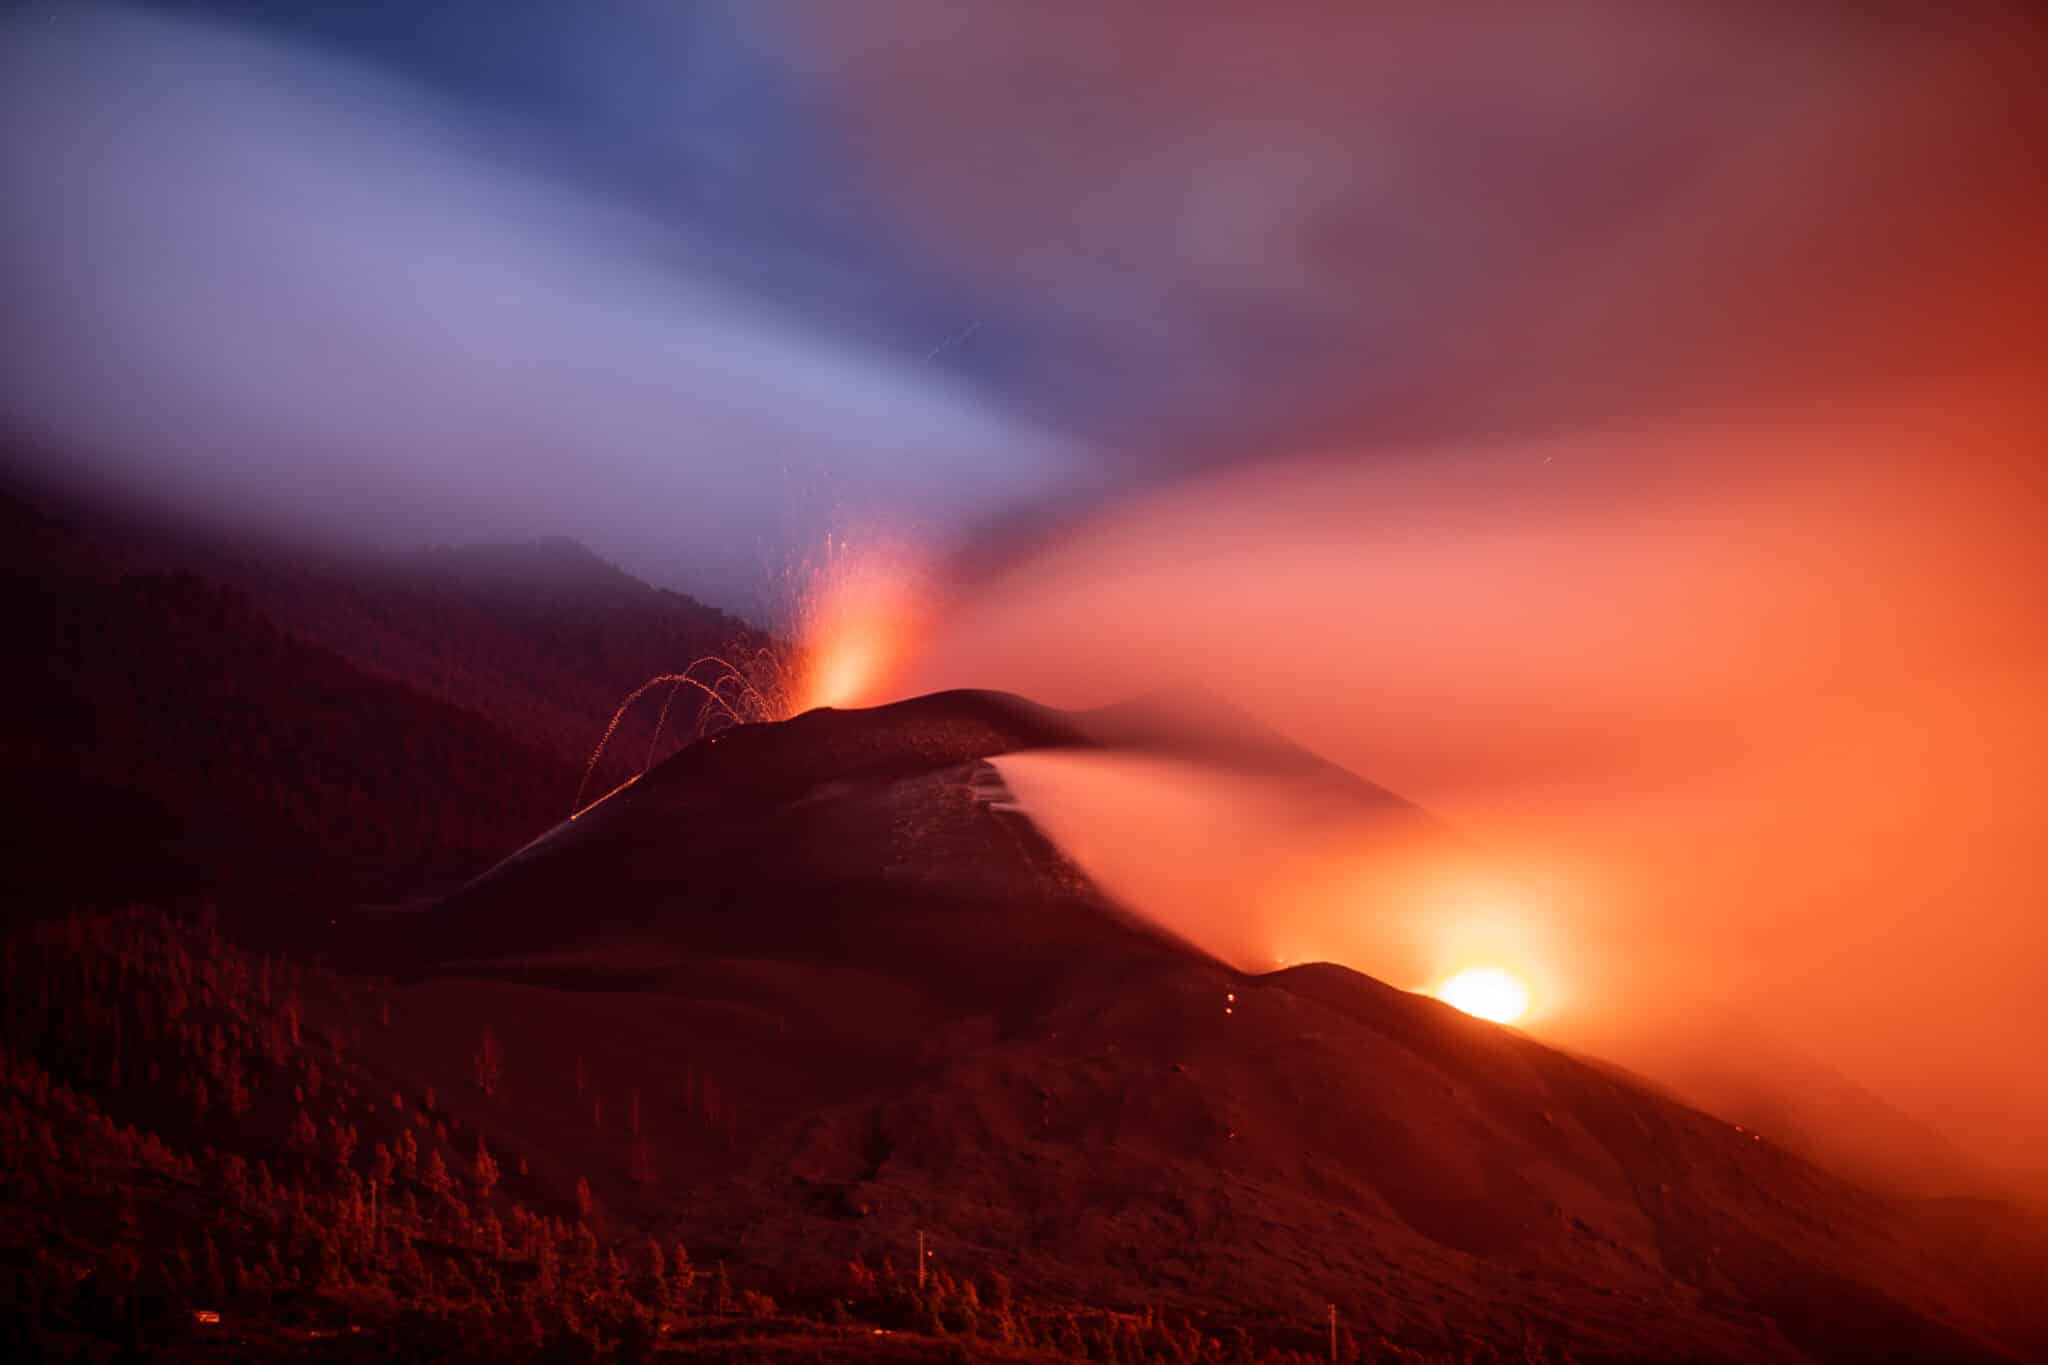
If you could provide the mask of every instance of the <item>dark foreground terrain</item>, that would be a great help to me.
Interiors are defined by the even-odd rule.
[[[1623,1074],[1333,966],[1245,977],[1124,917],[1012,810],[988,756],[1046,745],[1174,743],[1138,710],[1069,716],[996,694],[955,692],[867,712],[820,712],[691,746],[429,910],[340,921],[325,963],[250,953],[208,921],[143,911],[77,913],[17,930],[5,948],[0,1277],[13,1359],[334,1357],[1230,1360],[1329,1356],[1351,1359],[2021,1360],[2048,1355],[2048,1236],[2039,1217],[1992,1201],[1908,1201],[1875,1194]],[[1426,818],[1364,783],[1348,793],[1374,819]],[[1251,743],[1228,762],[1314,762]]]

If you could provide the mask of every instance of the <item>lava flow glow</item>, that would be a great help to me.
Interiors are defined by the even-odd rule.
[[[1475,967],[1458,972],[1441,982],[1432,993],[1439,999],[1466,1013],[1495,1023],[1508,1024],[1517,1021],[1527,1013],[1530,1001],[1528,988],[1520,978],[1499,967]]]

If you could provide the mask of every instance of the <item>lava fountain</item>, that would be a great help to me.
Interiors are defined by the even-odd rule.
[[[920,557],[903,541],[880,537],[857,548],[844,537],[827,536],[821,557],[806,567],[797,613],[798,648],[790,694],[790,715],[815,708],[871,704],[887,699],[887,688],[921,636],[928,594]]]
[[[699,657],[678,672],[659,673],[643,682],[618,703],[591,753],[571,806],[571,820],[587,808],[590,785],[605,753],[626,715],[642,698],[659,693],[663,700],[641,769],[612,791],[631,785],[655,763],[675,700],[692,695],[698,703],[690,739],[737,725],[782,720],[818,707],[870,704],[884,699],[883,689],[921,632],[924,581],[918,557],[902,542],[879,539],[857,551],[845,537],[828,534],[818,557],[801,560],[791,569],[795,645],[759,646],[747,651]]]

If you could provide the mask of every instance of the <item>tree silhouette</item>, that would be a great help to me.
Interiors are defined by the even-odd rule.
[[[487,1149],[483,1137],[479,1134],[476,1154],[472,1166],[471,1175],[472,1183],[480,1199],[488,1199],[499,1180],[499,1167]]]
[[[428,1192],[444,1199],[453,1194],[453,1181],[439,1149],[432,1152],[422,1179],[422,1184]]]

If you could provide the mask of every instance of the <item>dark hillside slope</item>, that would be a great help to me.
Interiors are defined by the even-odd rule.
[[[819,710],[780,724],[739,727],[692,746],[543,836],[418,920],[407,937],[410,950],[429,960],[537,955],[602,945],[617,959],[634,960],[643,945],[657,955],[763,956],[881,970],[978,992],[991,988],[986,976],[970,984],[947,969],[971,945],[1021,991],[1058,965],[1101,952],[1154,953],[1161,941],[1111,908],[1009,803],[999,778],[982,760],[993,753],[1085,742],[1073,718],[1003,694],[958,691],[860,712]],[[1033,906],[1028,917],[1011,913],[1020,900]]]
[[[262,608],[288,630],[336,652],[362,668],[481,713],[558,758],[579,762],[587,756],[619,701],[647,678],[717,656],[744,666],[761,651],[780,648],[764,633],[691,597],[645,584],[565,539],[529,543],[448,547],[382,558],[221,556],[217,575],[246,589]],[[627,716],[602,774],[615,782],[645,762],[659,701]],[[676,697],[662,750],[669,753],[693,734],[701,698],[689,692]]]
[[[279,925],[352,903],[444,893],[566,814],[586,756],[617,700],[646,677],[715,649],[766,647],[743,623],[684,596],[646,586],[566,541],[377,555],[204,532],[50,492],[0,488],[0,588],[9,604],[8,667],[0,678],[0,748],[14,776],[0,814],[0,880],[18,914],[139,897],[161,904],[208,895]],[[646,706],[622,727],[607,773],[620,778],[646,761],[656,706]],[[669,718],[672,743],[688,738],[695,717],[685,696]]]
[[[198,896],[296,909],[414,893],[469,876],[503,850],[507,831],[543,829],[574,780],[573,770],[503,732],[479,715],[353,666],[280,630],[242,594],[186,574],[71,574],[46,556],[30,566],[17,557],[0,567],[0,593],[9,603],[10,667],[0,673],[0,746],[11,776],[1,822],[0,880],[15,907]]]
[[[1081,941],[1131,926],[1020,814],[987,758],[1034,749],[1089,747],[1161,752],[1325,775],[1334,799],[1359,820],[1400,823],[1448,839],[1420,810],[1279,739],[1249,730],[1227,747],[1214,729],[1150,706],[1121,705],[1092,712],[1061,712],[1003,692],[962,690],[860,710],[820,709],[781,723],[740,726],[689,747],[550,830],[422,919],[410,945],[428,958],[532,954],[602,939],[622,928],[658,927],[664,944],[737,952],[757,937],[785,952],[822,934],[813,954],[900,955],[915,918],[908,907],[926,897],[993,906],[991,921],[949,931],[964,946],[1065,949],[1059,925],[1074,925]],[[851,905],[873,895],[895,906],[883,920],[863,921]],[[1006,913],[1019,900],[1036,906],[1027,918]]]
[[[869,1215],[856,1234],[798,1214],[761,1230],[761,1245],[852,1246],[886,1228],[937,1227],[983,1253],[1017,1257],[1031,1279],[1104,1296],[1133,1281],[1169,1302],[1232,1303],[1301,1323],[1326,1301],[1381,1336],[1416,1344],[1534,1340],[1592,1359],[2021,1359],[2048,1344],[2040,1308],[2014,1291],[2021,1279],[2043,1289],[2039,1220],[1966,1253],[1919,1209],[1861,1191],[1734,1127],[1664,1099],[1620,1075],[1341,969],[1316,966],[1246,981],[1216,968],[1180,961],[1089,984],[1005,1039],[959,1052],[901,1089],[810,1116],[789,1145],[754,1166],[763,1191],[773,1190],[781,1165],[809,1182],[851,1181]]]
[[[712,1067],[734,1116],[725,1150],[696,1146],[682,1181],[650,1190],[602,1171],[592,1182],[645,1217],[700,1224],[739,1265],[824,1267],[901,1251],[922,1229],[958,1259],[993,1265],[1048,1293],[1133,1308],[1158,1301],[1199,1313],[1239,1312],[1275,1341],[1293,1340],[1329,1303],[1385,1340],[1435,1349],[1569,1347],[1580,1359],[2021,1359],[2048,1346],[2039,1219],[1964,1219],[1870,1193],[1627,1076],[1334,966],[1246,977],[1121,916],[1015,813],[985,757],[1018,749],[1101,742],[1102,725],[996,693],[947,693],[864,712],[822,712],[698,744],[522,851],[419,920],[411,946],[428,964],[412,991],[467,991],[475,1009],[518,1014],[522,1051],[550,1054],[551,1011],[598,1011],[614,1084],[669,1094],[692,1067]],[[1385,819],[1423,818],[1382,794],[1359,799]]]
[[[546,1077],[517,1037],[504,1074],[485,1087],[473,1062],[454,1079],[420,1067],[419,1041],[476,1034],[459,992],[422,993],[243,951],[211,927],[135,910],[71,915],[0,933],[0,1361],[551,1360],[769,1360],[941,1361],[959,1358],[948,1334],[971,1335],[976,1360],[1049,1361],[1078,1321],[1072,1305],[1028,1301],[992,1279],[982,1300],[973,1282],[945,1272],[917,1278],[839,1265],[825,1281],[760,1280],[727,1268],[717,1239],[690,1245],[622,1200],[598,1204],[578,1176],[604,1145],[556,1119],[557,1099],[585,1116],[613,1075],[598,1066]],[[650,1093],[645,1127],[661,1134],[660,1178],[675,1178],[692,1145],[722,1150],[728,1104],[708,1074],[695,1073],[685,1114]],[[1188,1328],[1147,1323],[1152,1350],[1122,1359],[1180,1360]],[[572,1001],[540,993],[542,1023],[557,1028],[577,1020]],[[619,1135],[641,1126],[639,1101],[611,1092]],[[1090,1343],[1131,1327],[1083,1307]],[[658,1176],[652,1160],[635,1164],[638,1193]]]
[[[618,701],[648,678],[712,655],[763,666],[762,651],[779,656],[783,646],[745,622],[688,595],[644,584],[568,539],[444,547],[402,553],[284,540],[274,534],[198,528],[49,489],[9,487],[0,478],[0,552],[22,572],[109,581],[138,574],[192,574],[211,584],[236,589],[283,632],[337,654],[356,668],[473,712],[565,764],[585,760]],[[615,782],[646,761],[659,701],[627,716],[605,770]],[[677,747],[694,733],[697,698],[677,697],[663,751]],[[572,780],[559,799],[564,813],[575,785]]]

